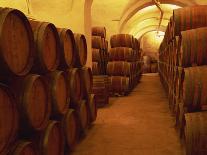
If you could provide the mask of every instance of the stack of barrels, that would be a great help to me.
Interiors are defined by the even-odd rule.
[[[106,39],[106,31],[105,27],[92,27],[92,67],[93,75],[106,75],[106,69],[108,58],[108,41]]]
[[[159,69],[160,77],[163,84],[168,94],[169,100],[169,104],[170,108],[175,116],[176,124],[177,128],[182,139],[184,139],[186,144],[186,149],[187,155],[200,155],[207,154],[207,143],[206,139],[207,133],[207,127],[206,123],[207,117],[207,113],[203,111],[207,110],[207,45],[206,47],[207,39],[207,6],[193,6],[191,7],[181,8],[174,11],[170,21],[167,28],[164,39],[160,46]]]
[[[139,50],[140,48],[140,44],[138,40],[131,35],[127,34],[118,34],[111,36],[110,43],[111,44],[111,48],[109,52],[109,61],[107,67],[107,73],[110,77],[111,91],[113,96],[114,95],[118,94],[121,95],[127,95],[137,84],[140,78],[141,72],[141,54]]]
[[[92,63],[93,83],[93,92],[95,95],[95,100],[98,107],[102,107],[109,104],[109,79],[107,75],[106,74],[106,68],[108,61],[108,42],[106,39],[106,31],[105,27],[92,27]]]
[[[92,92],[92,74],[90,68],[84,67],[86,63],[87,49],[85,37],[81,34],[73,34],[71,30],[67,29],[57,29],[53,23],[43,22],[29,19],[19,10],[7,8],[0,8],[1,23],[0,30],[0,47],[1,45],[0,54],[0,102],[0,155],[26,154],[41,155],[61,155],[73,149],[78,140],[85,132],[88,127],[96,118],[97,111]]]

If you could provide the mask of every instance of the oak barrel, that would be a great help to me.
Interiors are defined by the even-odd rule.
[[[37,152],[34,147],[32,143],[33,142],[25,141],[22,140],[18,142],[14,145],[14,147],[10,153],[8,154],[11,155],[38,155]]]
[[[40,155],[63,155],[64,153],[64,141],[60,123],[56,121],[49,121],[49,122],[45,130],[41,132],[38,136],[34,137],[36,138],[35,143],[36,144]]]
[[[207,66],[196,66],[198,67],[193,67],[185,68],[184,71],[184,77],[183,82],[181,85],[182,91],[181,89],[182,97],[184,102],[184,106],[186,106],[188,110],[188,112],[192,112],[204,109],[207,109],[207,90],[206,92],[207,86]]]
[[[207,64],[207,48],[206,44],[207,40],[206,34],[207,36],[207,28],[199,28],[191,30],[181,32],[181,35],[179,39],[179,44],[177,48],[178,50],[178,62],[179,66],[186,67],[188,67],[196,65],[203,65]]]
[[[33,74],[30,74],[24,77],[11,78],[9,82],[9,86],[14,90],[16,96],[18,108],[21,113],[20,112],[21,125],[21,129],[22,133],[20,134],[30,134],[30,131],[38,131],[43,130],[46,126],[48,122],[50,114],[51,108],[51,102],[46,80],[42,76]]]
[[[51,115],[52,117],[56,117],[64,115],[67,111],[69,105],[70,99],[70,94],[68,85],[67,76],[63,71],[55,71],[50,73],[46,76],[46,78],[49,83],[49,89],[51,97],[50,96],[52,105],[52,111]]]
[[[93,77],[91,68],[87,67],[83,67],[80,69],[81,79],[81,83],[83,87],[83,97],[86,99],[89,97],[92,91],[93,83]]]
[[[118,47],[114,48],[111,48],[109,52],[109,61],[130,61],[128,62],[134,61],[134,52],[132,48],[122,47]]]
[[[92,27],[92,35],[95,36],[101,36],[102,38],[106,38],[106,28],[104,27]]]
[[[70,106],[72,107],[76,107],[81,99],[82,99],[83,95],[83,87],[81,83],[81,79],[80,70],[77,68],[72,68],[67,70],[67,76],[69,89],[70,95]]]
[[[0,68],[1,72],[5,75],[20,75],[18,76],[26,75],[30,70],[33,64],[34,54],[34,41],[33,36],[32,29],[28,20],[24,14],[20,11],[15,9],[5,8],[0,8],[0,41]]]
[[[67,69],[68,67],[72,67],[74,65],[75,59],[75,39],[72,31],[69,29],[61,28],[63,29],[58,29],[59,34],[60,38],[60,60],[59,69]]]
[[[61,122],[62,127],[63,131],[63,134],[65,138],[66,144],[68,150],[73,150],[78,140],[78,138],[79,134],[78,136],[79,131],[78,120],[77,115],[73,109],[68,109],[67,113],[64,116]]]
[[[129,76],[132,72],[132,68],[131,63],[126,62],[122,61],[114,61],[112,62],[108,62],[107,67],[107,73],[108,75],[119,76],[123,76],[121,75],[125,76]]]
[[[135,48],[134,41],[134,37],[132,35],[126,34],[115,34],[117,35],[112,35],[110,40],[111,48],[118,47],[127,47],[135,49],[133,48]]]
[[[86,101],[85,100],[81,100],[80,102],[79,100],[79,107],[76,108],[76,109],[78,116],[80,128],[81,135],[82,134],[84,135],[88,127],[89,123],[88,112],[86,104]]]
[[[74,35],[75,41],[76,52],[75,53],[76,57],[75,66],[76,67],[84,66],[86,64],[87,60],[87,44],[85,36],[83,34],[79,34],[75,33]]]
[[[11,91],[8,87],[2,84],[0,84],[0,108],[0,128],[1,126],[0,135],[0,140],[1,138],[0,147],[0,154],[7,154],[11,145],[14,141],[17,135],[17,133],[19,125],[19,116],[16,105],[15,99]]]
[[[114,93],[118,93],[124,95],[128,93],[129,92],[130,82],[128,77],[120,76],[113,76],[109,77],[111,85],[111,91]]]
[[[206,139],[207,133],[207,112],[198,112],[196,113],[189,113],[185,114],[185,120],[186,124],[185,128],[185,132],[186,150],[186,155],[203,155],[207,154],[207,137]]]
[[[92,36],[92,48],[99,49],[104,49],[105,47],[104,48],[105,44],[105,42],[103,45],[103,41],[101,37],[97,36]]]
[[[36,21],[34,20],[30,20],[30,23],[33,30],[35,43],[35,48],[36,54],[35,61],[33,66],[32,71],[36,73],[45,73],[56,70],[59,64],[60,52],[60,41],[57,29],[56,28],[52,23]]]
[[[94,122],[96,120],[97,114],[97,107],[95,99],[95,95],[93,94],[91,94],[87,100],[87,106],[89,114],[89,119],[90,123]]]

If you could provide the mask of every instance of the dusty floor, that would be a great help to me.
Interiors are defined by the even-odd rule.
[[[173,117],[171,115],[168,107],[168,103],[166,95],[159,80],[159,76],[156,74],[150,74],[146,75],[143,75],[141,81],[135,89],[130,95],[126,97],[112,98],[109,106],[105,108],[100,109],[99,111],[97,120],[94,125],[89,131],[86,138],[77,146],[75,151],[72,155],[182,155],[183,153],[180,142],[174,127]]]

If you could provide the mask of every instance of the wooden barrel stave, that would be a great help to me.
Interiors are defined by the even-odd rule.
[[[76,52],[75,53],[75,58],[76,62],[75,63],[75,67],[80,67],[86,65],[87,59],[87,44],[85,36],[82,34],[80,34],[74,33]]]
[[[79,131],[78,120],[77,115],[73,109],[68,109],[67,113],[64,116],[61,122],[62,127],[63,131],[63,134],[65,138],[67,149],[67,150],[71,151],[74,150],[75,146],[77,143],[79,135]]]
[[[110,40],[111,48],[118,47],[127,47],[135,49],[133,48],[135,48],[134,41],[134,37],[132,35],[126,34],[115,34],[117,35],[112,35]]]
[[[132,72],[132,67],[131,63],[126,62],[122,61],[115,61],[111,62],[108,62],[107,67],[107,73],[108,75],[117,76],[130,76]]]
[[[59,37],[58,32],[54,24],[50,23],[37,21],[33,20],[30,20],[30,23],[33,30],[35,43],[35,47],[36,55],[33,67],[32,68],[32,72],[37,73],[48,73],[48,72],[56,70],[59,64],[60,55],[60,41]]]
[[[60,63],[58,68],[61,69],[66,69],[70,67],[73,67],[74,66],[75,58],[75,39],[73,33],[70,29],[66,29],[62,28],[63,29],[58,29],[60,40]]]
[[[49,84],[48,85],[50,93],[52,106],[52,110],[51,117],[55,118],[63,115],[66,113],[69,106],[70,100],[70,93],[68,85],[67,76],[63,71],[55,71],[50,73],[46,76],[46,80],[47,78]]]
[[[95,36],[101,36],[102,38],[106,38],[106,28],[104,27],[99,27],[95,26],[97,27],[92,27],[92,35]]]
[[[69,88],[70,96],[70,106],[71,108],[75,108],[78,104],[81,99],[82,99],[83,95],[83,86],[81,84],[81,79],[80,70],[77,68],[70,68],[72,69],[68,69],[66,73],[67,73],[68,84]]]
[[[84,99],[87,99],[90,95],[92,91],[93,83],[93,77],[91,68],[87,67],[83,67],[80,69],[81,81],[83,88],[82,90],[84,91],[82,92],[83,94]]]

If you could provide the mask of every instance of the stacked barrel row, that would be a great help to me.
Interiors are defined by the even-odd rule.
[[[106,75],[106,68],[108,60],[108,41],[106,39],[106,31],[105,27],[92,27],[92,63],[93,61],[92,65],[93,75]]]
[[[115,94],[121,95],[125,95],[127,94],[135,87],[139,80],[141,75],[141,54],[139,50],[140,49],[140,45],[138,40],[131,35],[127,34],[117,34],[112,36],[111,35],[110,44],[111,44],[111,48],[109,52],[109,61],[107,67],[107,73],[110,77],[111,91],[112,95],[117,95]]]
[[[207,154],[207,140],[206,142],[207,128],[206,124],[207,116],[205,110],[207,110],[207,65],[207,6],[194,6],[190,7],[182,8],[174,10],[173,15],[168,25],[164,39],[160,47],[159,70],[161,81],[165,88],[168,93],[169,101],[170,108],[175,115],[176,125],[180,134],[181,138],[184,138],[186,145],[186,149],[187,155],[200,155]]]
[[[84,134],[88,127],[96,118],[96,106],[94,102],[94,96],[92,93],[92,74],[90,68],[85,67],[87,54],[87,47],[84,35],[80,34],[75,34],[69,29],[57,29],[53,23],[43,22],[29,19],[21,12],[15,9],[5,8],[0,8],[0,47],[1,45],[0,54],[0,107],[0,155],[26,154],[41,155],[61,155],[73,149],[79,138]]]
[[[93,83],[93,92],[95,95],[95,99],[98,107],[102,107],[109,104],[109,79],[107,75],[106,74],[106,68],[108,61],[108,42],[106,39],[106,31],[105,27],[92,27],[92,63]]]

